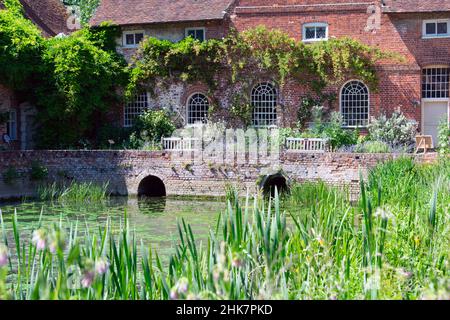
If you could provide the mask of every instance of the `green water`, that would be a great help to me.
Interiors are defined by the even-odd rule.
[[[97,232],[99,227],[105,227],[108,217],[114,230],[119,230],[124,221],[126,212],[130,226],[135,232],[137,240],[154,249],[162,256],[172,253],[179,239],[177,225],[183,219],[190,225],[199,242],[206,240],[210,229],[215,228],[219,213],[223,211],[225,207],[223,200],[217,199],[210,200],[198,199],[163,198],[140,200],[133,198],[113,198],[103,203],[89,204],[38,202],[29,202],[0,204],[6,228],[8,238],[13,242],[12,233],[12,218],[15,210],[17,210],[19,229],[24,240],[30,239],[32,231],[38,228],[40,224],[49,227],[62,221],[63,226],[77,225],[79,235],[86,231]]]

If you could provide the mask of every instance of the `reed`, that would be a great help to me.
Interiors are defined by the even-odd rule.
[[[389,163],[381,164],[371,172],[366,183],[361,179],[361,195],[358,203],[350,203],[347,192],[321,183],[294,186],[282,204],[278,195],[266,201],[263,197],[240,199],[229,189],[227,206],[205,242],[198,241],[189,224],[182,219],[178,225],[179,240],[174,252],[165,263],[157,252],[147,247],[135,237],[126,217],[117,227],[109,221],[95,232],[79,232],[78,223],[66,224],[62,222],[50,227],[37,225],[32,237],[21,231],[16,212],[12,220],[12,231],[9,235],[0,212],[3,241],[9,253],[0,273],[0,297],[14,299],[78,299],[97,300],[124,299],[393,299],[425,299],[450,298],[450,256],[449,252],[450,224],[448,217],[450,202],[448,163],[444,161],[434,165],[421,165],[402,159]],[[413,185],[397,186],[407,181]]]
[[[106,200],[109,196],[108,189],[108,182],[100,185],[89,182],[90,183],[83,183],[73,182],[67,186],[62,186],[56,183],[44,186],[40,186],[38,189],[38,196],[40,200],[45,201],[54,201],[65,202],[69,201],[74,202],[90,202],[94,203]]]

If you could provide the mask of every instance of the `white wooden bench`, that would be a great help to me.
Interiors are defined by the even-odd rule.
[[[329,139],[311,138],[286,138],[286,148],[288,152],[311,153],[324,153],[330,151]]]

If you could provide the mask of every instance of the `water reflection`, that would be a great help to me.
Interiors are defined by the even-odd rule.
[[[118,229],[123,223],[126,212],[131,228],[135,231],[137,239],[157,250],[159,254],[166,255],[171,252],[178,241],[177,223],[183,219],[190,224],[198,241],[206,240],[210,229],[214,227],[217,221],[218,215],[225,207],[224,203],[218,199],[205,200],[197,199],[163,198],[149,198],[145,199],[131,198],[113,198],[107,202],[91,204],[87,204],[40,202],[28,202],[4,205],[0,205],[9,236],[12,236],[11,227],[11,221],[15,209],[17,210],[19,227],[22,231],[24,238],[29,237],[29,233],[38,226],[39,221],[42,211],[42,226],[49,226],[59,224],[60,220],[65,221],[67,226],[74,223],[78,223],[78,229],[82,232],[87,229],[96,232],[99,226],[104,227],[109,217],[114,228]]]

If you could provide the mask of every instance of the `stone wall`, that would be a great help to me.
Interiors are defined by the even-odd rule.
[[[322,180],[335,186],[349,186],[354,196],[358,194],[358,187],[360,170],[365,175],[370,167],[397,156],[390,154],[359,154],[335,153],[313,154],[290,153],[282,154],[278,163],[254,164],[246,163],[237,165],[229,162],[224,165],[211,165],[210,161],[204,161],[190,165],[171,154],[162,152],[120,151],[10,151],[0,153],[0,198],[13,198],[36,195],[38,185],[43,183],[29,180],[32,163],[36,161],[47,168],[49,173],[46,183],[57,182],[68,183],[72,181],[102,183],[109,182],[109,191],[116,195],[136,195],[141,181],[148,176],[155,176],[163,181],[168,195],[186,195],[219,196],[224,195],[227,186],[232,185],[239,187],[243,195],[247,189],[252,193],[258,189],[257,183],[263,177],[278,173],[281,169],[288,180],[301,182]],[[9,168],[15,169],[21,178],[7,184],[3,176]],[[428,161],[433,159],[417,156],[419,161]]]

